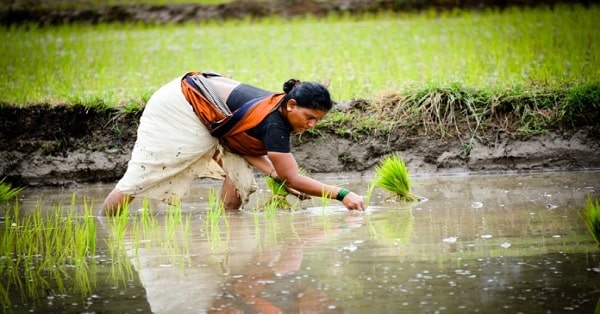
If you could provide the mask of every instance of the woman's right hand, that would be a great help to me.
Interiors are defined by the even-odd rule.
[[[361,210],[361,211],[366,209],[366,206],[363,197],[353,192],[350,192],[343,198],[342,203],[350,210]]]

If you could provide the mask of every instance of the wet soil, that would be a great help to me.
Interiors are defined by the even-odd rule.
[[[312,173],[371,172],[385,154],[398,151],[406,162],[412,174],[437,174],[470,172],[581,170],[600,167],[600,148],[599,127],[590,125],[550,131],[537,135],[518,135],[508,132],[497,132],[491,136],[476,136],[471,151],[463,149],[465,140],[458,137],[441,137],[399,129],[383,136],[370,135],[337,134],[334,129],[321,129],[318,135],[294,138],[293,151],[300,166]],[[124,173],[136,136],[137,126],[141,112],[124,113],[116,109],[96,110],[77,105],[52,106],[48,105],[25,106],[0,106],[0,177],[6,177],[8,182],[22,186],[62,186],[96,182],[115,182]]]
[[[458,0],[410,0],[406,1],[388,0],[270,0],[238,0],[216,5],[188,4],[146,5],[133,4],[111,5],[86,5],[86,1],[57,1],[9,0],[0,3],[0,25],[8,25],[28,23],[33,23],[41,26],[71,23],[86,23],[139,22],[150,24],[159,24],[232,19],[258,18],[274,15],[279,15],[285,17],[292,17],[305,15],[322,16],[332,13],[357,14],[368,12],[376,12],[385,10],[400,11],[416,11],[434,8],[439,11],[457,8],[466,9],[473,9],[494,8],[503,9],[510,6],[534,6],[545,5],[552,6],[562,3],[581,3],[587,6],[599,0],[580,0],[576,1],[554,0]]]
[[[334,129],[321,129],[318,136],[303,136],[301,141],[295,138],[293,150],[299,165],[310,172],[330,173],[371,171],[386,153],[400,152],[413,174],[429,173],[509,171],[576,170],[600,167],[599,125],[575,125],[550,131],[543,134],[526,136],[495,130],[493,134],[475,137],[471,150],[465,150],[465,139],[457,137],[446,138],[398,129],[384,135],[371,134],[359,136],[352,134],[337,134]],[[17,104],[0,105],[0,177],[16,185],[39,186],[60,186],[93,182],[115,182],[124,173],[135,139],[140,112],[123,113],[117,109],[97,110],[77,105],[51,106],[45,104],[21,107]],[[44,25],[78,22],[93,23],[123,21],[141,21],[149,23],[173,23],[196,20],[255,17],[277,14],[288,16],[307,14],[321,15],[334,11],[360,12],[381,10],[422,9],[418,1],[406,1],[412,6],[403,8],[398,1],[341,0],[337,1],[236,1],[228,4],[208,6],[192,5],[143,6],[137,5],[68,9],[54,9],[26,0],[4,2],[0,7],[0,26],[32,22]],[[553,0],[543,1],[505,0],[501,1],[487,1],[487,5],[502,7],[509,5],[555,4],[561,2]],[[454,6],[480,8],[481,1],[441,1],[433,1],[439,10]],[[584,5],[595,1],[583,1]]]

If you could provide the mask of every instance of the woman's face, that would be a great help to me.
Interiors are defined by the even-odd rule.
[[[321,120],[327,113],[327,111],[316,109],[310,109],[298,106],[295,99],[289,100],[284,108],[286,116],[291,127],[294,133],[302,133],[316,126],[317,122]]]

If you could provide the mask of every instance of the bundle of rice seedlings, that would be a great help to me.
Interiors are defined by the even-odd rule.
[[[394,154],[385,158],[375,169],[378,177],[375,180],[375,185],[388,191],[393,193],[397,201],[402,201],[411,202],[416,201],[420,198],[410,192],[411,184],[408,176],[409,174],[404,162],[398,154]]]
[[[263,204],[263,208],[277,208],[288,209],[292,207],[291,203],[286,198],[289,193],[285,187],[284,182],[275,179],[271,177],[266,177],[266,183],[271,192],[272,196]]]
[[[287,200],[287,196],[290,194],[286,188],[284,182],[278,179],[268,176],[265,177],[266,183],[271,192],[272,196],[263,204],[262,208],[273,208],[290,209],[294,206]],[[303,169],[299,169],[299,173],[303,175],[306,173]],[[305,198],[298,198],[302,200]]]
[[[600,247],[600,200],[598,199],[594,200],[588,196],[582,214],[583,220],[586,225],[588,230],[592,237]]]

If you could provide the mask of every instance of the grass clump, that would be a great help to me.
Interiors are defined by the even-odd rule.
[[[588,197],[585,204],[584,209],[582,213],[583,220],[590,234],[595,241],[600,247],[600,200],[595,198],[595,200],[590,197]]]
[[[411,183],[408,176],[409,174],[405,164],[401,157],[397,154],[392,154],[384,159],[375,169],[377,173],[377,176],[374,184],[379,187],[393,193],[396,201],[403,201],[410,202],[417,201],[418,197],[411,193]]]
[[[368,136],[375,136],[377,132],[392,133],[396,130],[413,135],[430,135],[440,138],[457,138],[461,140],[467,153],[478,138],[482,143],[493,142],[499,132],[521,135],[539,134],[552,130],[570,129],[582,126],[597,126],[600,110],[600,84],[595,83],[570,87],[550,88],[545,87],[525,88],[520,87],[492,89],[484,87],[476,89],[456,83],[443,86],[433,85],[429,87],[400,92],[392,92],[369,104],[361,104],[362,110],[345,110],[344,114],[354,117],[340,122],[337,127],[349,132],[353,130],[365,130],[367,117],[376,121],[378,126],[366,132]],[[320,127],[331,127],[326,117]]]

